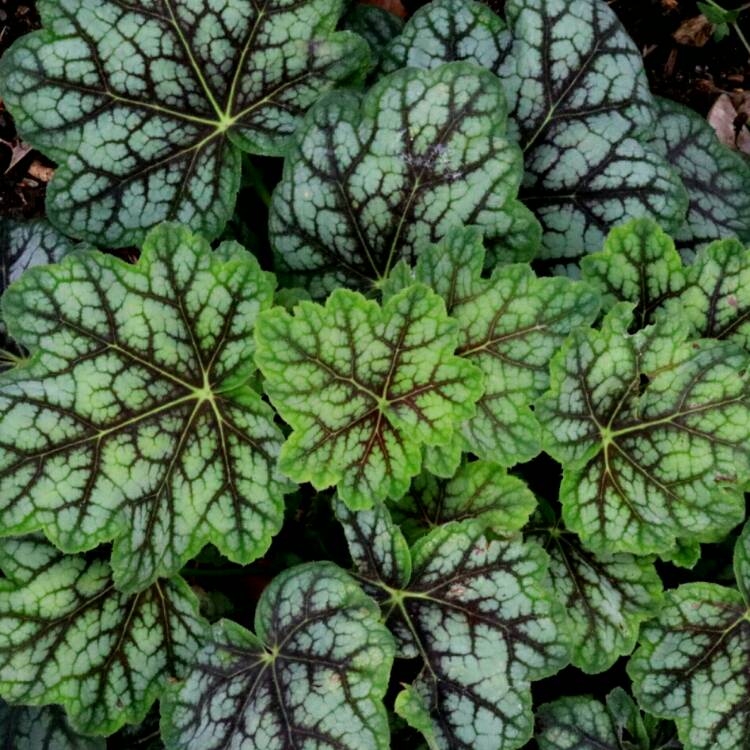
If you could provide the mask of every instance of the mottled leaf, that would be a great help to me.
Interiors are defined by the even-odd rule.
[[[105,560],[63,555],[39,536],[3,540],[0,544],[0,564],[13,583],[0,588],[0,695],[9,702],[36,705],[55,703],[64,705],[74,729],[86,734],[111,734],[124,724],[141,722],[153,702],[163,693],[169,680],[182,675],[206,634],[208,625],[198,616],[197,601],[185,582],[179,577],[158,581],[137,594],[124,594],[114,587],[109,564]],[[22,560],[29,573],[15,578],[15,560]]]
[[[368,43],[371,52],[373,66],[377,66],[384,48],[389,42],[401,32],[404,23],[401,18],[385,9],[374,5],[355,2],[342,19],[343,28],[356,33]]]
[[[742,485],[750,470],[747,444],[750,439],[750,408],[746,374],[748,355],[732,343],[703,339],[686,343],[687,327],[679,320],[666,319],[631,336],[626,333],[633,320],[632,306],[621,302],[607,315],[601,330],[577,329],[551,362],[552,389],[537,403],[537,412],[545,430],[545,449],[564,466],[561,498],[566,527],[580,534],[585,545],[596,551],[646,553],[670,551],[677,538],[689,538],[692,542],[716,540],[743,519]]]
[[[273,155],[281,155],[302,114],[324,90],[367,67],[367,50],[363,41],[348,33],[333,33],[342,9],[341,0],[268,0],[259,4],[246,0],[217,3],[210,0],[41,0],[39,7],[45,28],[19,40],[3,58],[0,91],[24,138],[60,164],[48,192],[47,208],[51,221],[76,236],[114,247],[140,243],[148,229],[163,220],[178,220],[211,237],[219,235],[231,213],[240,180],[240,150]]]
[[[106,746],[104,739],[85,737],[73,731],[66,720],[64,712],[57,706],[38,707],[20,706],[14,707],[0,701],[0,746],[8,750],[105,750]]]
[[[656,620],[645,625],[641,634],[640,647],[628,664],[628,672],[633,680],[635,694],[644,709],[656,715],[675,719],[679,736],[687,750],[738,750],[750,746],[750,525],[746,525],[735,547],[735,573],[739,590],[708,583],[689,583],[667,593],[665,605]]]
[[[0,525],[5,536],[42,528],[49,539],[66,552],[82,551],[114,538],[112,565],[117,585],[128,592],[145,587],[159,576],[172,575],[209,540],[234,561],[248,562],[264,553],[282,523],[284,482],[275,470],[281,437],[270,408],[246,382],[254,374],[252,326],[258,313],[271,304],[273,280],[241,246],[227,243],[213,255],[207,242],[176,226],[164,226],[149,234],[139,263],[133,266],[101,253],[75,253],[60,265],[29,270],[3,297],[3,308],[11,335],[34,354],[28,362],[0,376]]]
[[[459,343],[456,353],[479,367],[484,375],[485,391],[478,403],[476,415],[464,423],[455,437],[461,447],[484,459],[508,466],[532,459],[540,451],[540,428],[530,406],[549,386],[549,361],[573,328],[592,323],[598,309],[598,296],[584,284],[560,278],[537,278],[528,265],[515,264],[495,267],[489,279],[481,277],[486,255],[478,228],[459,228],[450,231],[444,240],[423,250],[411,274],[401,264],[394,271],[393,278],[386,281],[383,292],[390,294],[401,285],[415,281],[431,286],[445,301],[449,315],[459,323]]]
[[[336,484],[341,498],[353,508],[370,507],[374,501],[405,494],[411,478],[420,471],[422,446],[448,444],[458,423],[472,415],[475,403],[482,391],[482,375],[476,367],[453,354],[457,341],[457,325],[447,317],[442,299],[423,285],[414,285],[391,297],[382,307],[358,293],[340,289],[334,292],[323,306],[309,302],[298,303],[292,316],[280,307],[261,315],[256,330],[258,364],[265,378],[264,386],[277,411],[294,430],[281,450],[280,464],[282,471],[299,482],[310,481],[318,490]]]
[[[386,628],[379,622],[377,608],[345,572],[328,563],[312,563],[283,571],[264,592],[257,606],[254,634],[225,619],[214,626],[210,643],[201,651],[187,679],[172,692],[163,706],[162,730],[167,750],[242,748],[246,750],[294,750],[305,746],[319,750],[386,750],[390,747],[388,723],[382,700],[388,681],[393,655],[393,642]]]
[[[538,226],[529,211],[516,200],[522,165],[519,148],[505,137],[506,109],[502,86],[494,75],[467,63],[453,63],[430,71],[404,69],[382,79],[364,95],[338,92],[325,98],[309,112],[285,163],[283,179],[274,192],[268,231],[282,267],[309,287],[314,296],[321,296],[341,285],[369,288],[381,281],[400,258],[412,260],[422,247],[443,237],[451,227],[467,224],[481,225],[493,257],[506,260],[531,258],[538,243]]]

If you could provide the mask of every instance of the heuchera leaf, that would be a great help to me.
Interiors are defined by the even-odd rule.
[[[211,641],[200,653],[190,675],[163,703],[162,733],[168,750],[188,748],[215,750],[231,747],[273,750],[313,747],[323,750],[386,750],[390,747],[387,716],[382,701],[387,687],[393,656],[393,638],[379,621],[377,607],[344,571],[329,563],[312,563],[288,569],[275,578],[260,598],[255,617],[255,635],[229,620],[215,624]]]
[[[735,549],[734,566],[738,590],[709,583],[688,583],[668,592],[665,605],[656,620],[646,624],[641,633],[641,646],[628,664],[628,672],[633,681],[635,694],[641,706],[655,715],[675,719],[679,736],[686,750],[739,750],[750,745],[750,588],[750,523],[741,532]]]
[[[0,746],[9,750],[106,750],[105,739],[85,737],[73,731],[66,720],[64,712],[58,706],[48,706],[40,708],[27,706],[12,706],[0,701]]]
[[[530,682],[557,672],[567,661],[567,644],[556,623],[560,616],[542,584],[548,560],[539,546],[517,540],[489,540],[481,523],[468,521],[440,526],[418,541],[411,549],[411,576],[403,561],[403,542],[389,544],[387,539],[401,534],[382,504],[370,511],[351,512],[340,502],[336,508],[348,538],[356,574],[372,589],[382,589],[379,597],[388,623],[396,635],[401,656],[419,656],[424,664],[418,678],[397,697],[395,709],[411,726],[424,733],[433,746],[445,750],[506,750],[522,746],[532,733]]]
[[[566,527],[580,534],[586,546],[596,551],[644,553],[669,552],[678,537],[707,542],[720,537],[743,519],[744,503],[741,489],[749,470],[750,409],[746,375],[749,356],[732,343],[703,339],[686,343],[687,327],[679,320],[664,320],[631,336],[626,333],[633,320],[632,306],[621,302],[610,311],[600,330],[577,329],[551,362],[551,389],[537,404],[537,413],[545,430],[545,449],[564,466],[561,500]]]
[[[568,618],[572,663],[588,674],[606,671],[623,655],[630,654],[635,647],[641,622],[654,615],[661,598],[662,585],[654,567],[653,558],[621,553],[592,553],[583,546],[576,535],[562,527],[558,519],[545,517],[540,513],[532,523],[528,536],[543,545],[550,558],[549,584],[556,598],[563,606]]]
[[[440,479],[426,472],[415,478],[407,495],[393,503],[392,514],[407,538],[412,542],[433,528],[450,522],[474,519],[485,527],[499,534],[511,533],[523,528],[537,505],[533,494],[521,479],[507,475],[503,467],[482,460],[472,462],[464,462],[450,479]]]
[[[341,285],[369,288],[385,277],[400,257],[411,261],[423,246],[442,238],[452,226],[479,224],[496,259],[530,259],[538,244],[538,226],[528,210],[515,200],[523,167],[518,147],[506,138],[506,106],[501,84],[492,74],[467,63],[453,63],[429,72],[405,69],[383,78],[362,97],[354,92],[338,92],[323,99],[307,116],[284,166],[284,176],[274,192],[268,231],[282,266],[319,297]]]
[[[109,564],[103,560],[64,555],[39,536],[4,540],[0,545],[0,565],[10,579],[0,590],[0,624],[4,635],[0,650],[0,695],[8,701],[34,705],[57,703],[64,705],[74,729],[85,734],[110,734],[125,724],[141,722],[153,702],[164,692],[169,679],[183,675],[209,625],[198,615],[196,598],[180,577],[159,581],[138,594],[124,594],[114,587]]]
[[[4,536],[43,528],[48,538],[66,552],[80,551],[114,538],[112,565],[117,586],[132,592],[176,571],[209,540],[233,560],[246,563],[264,553],[282,522],[284,481],[275,467],[282,438],[270,408],[246,382],[254,374],[252,329],[257,314],[272,303],[273,277],[260,271],[256,260],[237,245],[228,242],[213,255],[207,242],[176,226],[163,226],[150,233],[138,264],[131,266],[111,256],[93,252],[72,254],[60,265],[30,270],[3,296],[3,309],[11,334],[34,354],[28,362],[0,376],[0,522]]]
[[[405,65],[431,67],[452,60],[467,60],[492,70],[502,81],[511,114],[511,122],[524,153],[525,174],[520,199],[535,212],[543,227],[541,258],[556,263],[569,263],[589,251],[599,248],[607,230],[628,217],[652,215],[666,227],[675,230],[683,223],[688,197],[675,171],[645,137],[655,118],[655,106],[647,84],[640,53],[608,5],[600,0],[583,0],[561,4],[553,0],[512,0],[505,5],[510,34],[490,10],[471,0],[438,0],[421,9],[384,53],[386,70]]]
[[[549,383],[549,361],[573,328],[592,323],[598,310],[598,297],[586,285],[559,278],[537,278],[527,264],[495,266],[489,278],[481,278],[485,255],[480,231],[476,228],[450,230],[443,240],[422,250],[412,274],[404,268],[394,269],[394,279],[385,281],[384,294],[390,294],[405,283],[416,281],[428,285],[444,298],[449,315],[459,323],[459,342],[456,353],[480,368],[484,375],[485,391],[478,403],[476,415],[462,425],[455,437],[460,447],[488,460],[508,466],[532,459],[540,451],[540,427],[531,409],[531,403],[545,391]]]
[[[414,285],[387,300],[382,307],[358,293],[340,289],[331,294],[324,306],[302,301],[291,315],[279,307],[261,315],[256,328],[257,362],[265,378],[264,387],[277,411],[294,430],[282,448],[279,467],[297,482],[310,481],[318,490],[336,484],[343,500],[355,508],[369,507],[377,500],[404,495],[412,477],[421,471],[421,446],[447,444],[461,421],[471,416],[482,390],[482,375],[476,367],[453,354],[457,341],[457,325],[447,317],[442,299],[424,285]]]
[[[735,236],[743,242],[750,243],[750,163],[743,155],[732,150],[720,142],[710,124],[701,116],[692,110],[675,102],[656,97],[657,114],[652,143],[678,172],[688,192],[689,206],[685,223],[675,231],[674,236],[684,257],[690,260],[698,248],[713,240]]]
[[[208,0],[43,0],[39,5],[45,29],[20,39],[3,58],[0,68],[1,93],[25,139],[61,164],[49,188],[47,207],[49,218],[67,233],[112,247],[141,243],[147,229],[163,220],[178,220],[211,237],[219,235],[231,213],[240,179],[240,149],[263,154],[282,155],[300,116],[327,88],[368,66],[365,42],[348,33],[333,33],[342,9],[340,0],[304,0],[293,4],[272,0],[261,7],[248,0],[217,4]]]

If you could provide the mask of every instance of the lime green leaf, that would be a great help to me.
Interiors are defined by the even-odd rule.
[[[733,151],[718,140],[715,131],[700,115],[688,108],[669,100],[657,98],[657,115],[652,143],[676,170],[686,187],[689,195],[689,206],[685,223],[675,231],[674,237],[684,256],[690,258],[698,248],[713,240],[734,236],[746,243],[750,243],[750,162],[739,153]]]
[[[198,615],[196,599],[181,577],[157,582],[137,594],[124,594],[114,587],[108,562],[61,554],[39,536],[5,540],[0,545],[0,565],[13,583],[0,588],[0,625],[4,634],[0,650],[0,694],[8,701],[34,705],[57,703],[64,705],[74,729],[85,734],[111,734],[126,723],[139,723],[171,679],[182,675],[206,634],[207,624]],[[23,560],[23,568],[19,574],[16,560]]]
[[[482,392],[482,375],[476,367],[453,354],[457,341],[457,325],[447,317],[442,299],[424,286],[414,285],[389,299],[382,308],[358,293],[340,289],[334,292],[323,306],[308,302],[298,303],[293,316],[278,307],[260,316],[255,332],[258,344],[257,362],[265,378],[264,386],[277,411],[294,430],[281,450],[280,469],[299,482],[310,481],[319,490],[337,483],[340,496],[353,508],[370,507],[374,501],[405,494],[411,478],[420,471],[422,446],[448,444],[455,426],[473,414],[475,402]]]
[[[28,271],[2,298],[11,335],[34,353],[30,361],[0,377],[0,525],[5,536],[42,528],[49,539],[66,552],[77,552],[114,538],[112,565],[117,586],[129,592],[146,586],[158,577],[172,575],[209,540],[236,562],[248,562],[264,553],[282,523],[285,482],[275,471],[282,438],[270,408],[246,382],[254,374],[252,329],[257,314],[271,304],[273,281],[239,245],[226,244],[214,255],[207,242],[179,227],[165,226],[151,232],[135,267],[101,253],[75,253],[62,264]]]
[[[623,655],[630,654],[635,647],[640,624],[653,615],[661,599],[662,585],[654,567],[654,558],[636,556],[624,553],[592,553],[582,546],[577,536],[561,527],[558,523],[545,525],[539,517],[530,530],[530,537],[542,544],[550,557],[549,584],[557,600],[562,603],[567,614],[572,647],[571,662],[588,674],[606,671]]]
[[[388,43],[401,32],[404,24],[403,20],[394,14],[382,8],[357,2],[351,7],[342,20],[343,28],[356,33],[368,43],[371,52],[373,65],[377,66],[383,50]]]
[[[329,563],[312,563],[283,571],[264,592],[257,606],[254,634],[227,620],[215,624],[211,642],[200,652],[187,680],[171,692],[163,707],[162,730],[167,750],[190,748],[216,750],[230,747],[255,749],[315,747],[320,750],[386,750],[390,747],[387,715],[381,700],[386,691],[393,655],[393,642],[386,628],[379,621],[376,606],[344,571]]]
[[[548,560],[539,546],[517,540],[489,540],[481,523],[472,520],[440,526],[418,541],[411,549],[411,578],[401,561],[398,580],[390,573],[396,560],[402,557],[403,540],[382,504],[374,510],[340,514],[350,544],[356,575],[374,589],[381,588],[380,599],[387,623],[397,637],[400,655],[421,657],[423,667],[417,679],[396,698],[396,710],[436,748],[499,750],[518,748],[530,738],[532,727],[530,683],[556,672],[567,663],[567,647],[556,623],[561,616],[543,585]]]
[[[628,672],[633,680],[635,694],[644,709],[656,715],[676,719],[679,737],[687,750],[737,750],[750,746],[750,582],[750,524],[745,526],[735,549],[735,572],[739,591],[709,583],[689,583],[667,593],[666,602],[657,620],[645,625],[641,634],[641,646],[628,664]]]
[[[64,712],[58,707],[49,706],[40,708],[25,706],[11,707],[0,700],[0,746],[9,750],[106,750],[105,739],[85,737],[73,731],[66,720]]]
[[[482,458],[507,466],[532,459],[540,451],[540,427],[530,407],[549,385],[549,361],[573,328],[593,322],[598,309],[598,297],[584,284],[560,278],[537,278],[528,265],[495,266],[490,278],[481,278],[485,255],[480,231],[475,228],[457,228],[449,232],[445,239],[422,250],[412,274],[397,266],[393,279],[384,284],[384,293],[389,294],[409,279],[432,287],[445,301],[448,313],[460,326],[457,354],[480,368],[484,374],[485,393],[478,403],[476,415],[463,424],[456,438],[460,446]]]
[[[207,0],[150,0],[138,3],[120,0],[43,0],[38,4],[45,28],[19,40],[3,58],[0,91],[25,139],[61,164],[48,190],[47,211],[53,223],[79,237],[115,247],[141,243],[147,229],[164,220],[178,220],[212,238],[219,235],[231,213],[240,180],[240,150],[271,155],[281,155],[302,114],[326,89],[367,67],[367,49],[363,41],[348,33],[333,33],[342,9],[341,0],[305,0],[292,4],[274,0],[259,7],[249,0],[218,3]]]
[[[551,362],[552,389],[537,403],[537,412],[545,430],[545,449],[565,467],[561,492],[566,527],[580,534],[585,545],[596,551],[646,553],[668,552],[682,536],[697,542],[715,540],[742,520],[744,511],[742,487],[750,469],[747,446],[750,439],[750,404],[745,373],[750,358],[733,343],[710,340],[685,341],[688,332],[680,320],[666,319],[631,336],[626,333],[633,320],[632,306],[621,302],[608,314],[601,331],[578,329]]]
[[[516,198],[523,167],[518,147],[506,138],[506,109],[502,86],[495,76],[468,63],[453,63],[431,71],[403,70],[381,79],[363,98],[354,92],[330,94],[311,110],[285,163],[283,178],[273,194],[269,232],[283,267],[319,297],[341,285],[369,288],[385,277],[399,258],[412,260],[424,245],[442,238],[450,228],[464,224],[481,225],[494,256],[503,260],[531,258],[538,243],[538,224]]]
[[[536,506],[536,499],[524,482],[516,477],[508,476],[503,468],[495,464],[482,460],[462,464],[451,479],[439,479],[425,472],[415,479],[408,494],[393,504],[393,516],[408,538],[413,541],[434,527],[454,521],[473,519],[498,534],[505,534],[519,530],[525,525]]]

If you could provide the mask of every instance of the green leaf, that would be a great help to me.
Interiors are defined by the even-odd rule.
[[[448,314],[460,324],[458,355],[476,365],[484,374],[485,391],[478,403],[476,415],[464,423],[455,437],[461,447],[482,458],[508,466],[529,460],[540,452],[540,428],[530,406],[549,386],[549,361],[572,329],[593,322],[598,309],[598,298],[586,285],[559,278],[537,278],[528,265],[495,266],[489,279],[481,277],[486,255],[478,228],[458,228],[450,231],[442,242],[423,248],[412,274],[397,268],[394,278],[384,284],[384,293],[391,294],[401,283],[417,281],[432,287],[445,301]]]
[[[539,542],[550,556],[549,584],[557,600],[563,605],[568,618],[570,639],[572,644],[571,659],[573,664],[589,674],[606,671],[622,656],[632,652],[636,644],[640,624],[655,614],[661,599],[662,585],[654,567],[654,559],[622,553],[592,553],[583,546],[576,535],[556,524],[546,524],[538,517],[529,533],[529,537]]]
[[[178,220],[211,238],[218,236],[231,215],[240,180],[240,151],[281,156],[302,114],[325,90],[367,67],[367,50],[363,41],[348,33],[333,33],[342,10],[341,0],[305,0],[292,4],[274,0],[259,7],[249,0],[216,3],[209,0],[150,0],[138,3],[120,0],[43,0],[38,4],[45,28],[19,40],[2,59],[0,92],[25,139],[61,164],[49,188],[47,207],[50,219],[62,229],[84,239],[112,246],[140,244],[149,228],[164,220]]]
[[[473,520],[439,526],[411,547],[412,572],[410,578],[404,562],[397,563],[399,574],[393,577],[394,562],[403,558],[403,540],[383,504],[370,511],[351,512],[339,505],[339,516],[345,528],[356,573],[371,589],[381,589],[379,598],[388,624],[398,639],[400,656],[420,656],[423,668],[415,681],[397,696],[396,711],[425,736],[432,748],[506,750],[520,747],[531,737],[532,725],[530,683],[560,670],[567,661],[567,647],[556,623],[560,615],[543,584],[548,559],[538,545],[517,540],[491,540],[485,536],[482,524]]]
[[[739,16],[739,11],[725,9],[713,4],[698,2],[697,7],[701,12],[711,23],[724,25],[735,22]]]
[[[206,634],[207,624],[198,616],[197,601],[185,582],[178,577],[160,581],[134,595],[119,592],[113,584],[109,563],[99,559],[63,555],[38,536],[4,540],[0,545],[0,565],[11,580],[0,589],[0,626],[4,635],[0,648],[0,694],[8,701],[34,705],[57,703],[64,705],[74,730],[87,734],[111,734],[126,723],[140,722],[171,679],[182,675]],[[19,572],[17,560],[23,560],[23,569]]]
[[[368,43],[373,60],[373,66],[376,67],[384,49],[389,42],[401,32],[404,24],[403,20],[394,14],[383,8],[372,5],[356,2],[351,7],[342,20],[342,27],[356,33]]]
[[[390,746],[387,716],[382,701],[387,686],[393,655],[393,642],[386,628],[379,622],[377,608],[346,573],[330,563],[311,563],[284,571],[264,590],[255,615],[255,635],[229,620],[215,624],[211,641],[200,653],[187,679],[163,703],[162,733],[168,750],[191,748],[215,750],[231,747],[255,749],[316,747],[320,750],[386,750]]]
[[[482,392],[482,374],[470,363],[453,355],[457,341],[457,325],[447,317],[442,299],[422,285],[414,285],[389,299],[382,307],[358,293],[340,289],[331,294],[324,306],[309,302],[298,303],[293,316],[278,307],[260,316],[256,330],[257,362],[265,378],[264,386],[277,411],[294,430],[281,450],[280,464],[282,471],[299,482],[309,481],[319,490],[336,484],[340,495],[352,508],[365,508],[388,496],[398,498],[407,491],[410,479],[420,471],[422,445],[445,445],[450,441],[455,426],[473,414],[475,402]]]
[[[577,329],[552,361],[550,390],[537,404],[537,412],[545,430],[545,449],[564,466],[561,499],[566,527],[580,534],[585,545],[595,551],[645,553],[669,552],[678,537],[696,542],[716,540],[742,520],[744,509],[742,486],[750,470],[747,446],[750,439],[750,410],[746,373],[749,356],[732,343],[709,340],[686,342],[688,328],[679,320],[666,319],[631,336],[626,333],[633,320],[632,306],[620,302],[607,316],[601,330]]]
[[[667,593],[666,603],[656,620],[645,625],[641,634],[640,647],[628,664],[628,672],[633,680],[635,694],[642,707],[654,715],[676,719],[679,737],[687,750],[737,750],[750,746],[750,582],[750,523],[740,535],[735,550],[735,568],[738,590],[709,583],[687,583]]]
[[[264,553],[282,522],[285,481],[277,474],[276,463],[282,439],[271,410],[247,383],[254,373],[252,328],[258,312],[271,305],[273,281],[240,246],[227,242],[213,255],[206,241],[177,226],[163,226],[151,232],[135,267],[101,253],[75,253],[59,265],[28,271],[2,298],[11,335],[34,354],[28,362],[0,376],[0,526],[5,536],[43,529],[48,538],[66,552],[82,551],[114,538],[112,563],[115,581],[124,591],[134,591],[177,571],[209,541],[234,561],[247,563]]]
[[[519,530],[525,525],[536,506],[536,499],[523,481],[507,474],[503,468],[495,464],[481,460],[462,464],[450,479],[439,479],[426,472],[415,478],[408,494],[393,504],[393,516],[411,542],[433,528],[454,521],[473,519],[497,534],[505,534]]]
[[[383,280],[398,259],[413,260],[424,246],[443,237],[452,226],[480,224],[495,259],[506,260],[531,258],[538,244],[538,224],[516,198],[523,167],[518,147],[506,138],[506,107],[502,86],[495,76],[468,63],[454,63],[428,71],[405,69],[383,78],[363,96],[350,92],[338,92],[323,99],[308,114],[284,166],[284,176],[274,192],[269,225],[270,236],[282,267],[319,297],[342,285],[369,288]]]
[[[711,126],[693,110],[666,99],[656,98],[657,116],[651,142],[676,170],[688,191],[689,204],[686,222],[676,230],[674,236],[684,257],[690,259],[700,247],[713,240],[734,236],[746,243],[750,243],[750,162],[720,142]]]
[[[107,750],[104,739],[84,737],[71,729],[62,710],[54,705],[40,708],[25,706],[12,707],[0,701],[0,746],[9,750]]]

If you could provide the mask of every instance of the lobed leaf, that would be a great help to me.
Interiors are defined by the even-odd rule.
[[[0,376],[0,523],[4,536],[43,529],[48,538],[66,552],[81,551],[114,538],[112,565],[117,586],[128,593],[145,587],[159,577],[174,574],[209,541],[233,560],[247,563],[265,552],[283,519],[283,493],[288,487],[275,468],[282,439],[271,410],[248,384],[254,372],[252,328],[259,311],[271,305],[273,280],[241,246],[226,243],[213,255],[207,242],[177,226],[164,226],[151,232],[135,267],[108,255],[76,252],[59,265],[28,271],[2,298],[10,333],[34,354],[28,362]]]
[[[386,628],[379,623],[377,608],[344,571],[329,563],[311,563],[286,570],[274,579],[261,597],[255,615],[255,634],[226,619],[214,625],[211,642],[202,649],[186,680],[173,690],[163,705],[162,732],[167,750],[190,747],[208,750],[239,746],[248,750],[290,750],[304,746],[327,750],[386,750],[390,746],[387,716],[382,704],[393,657],[393,642]]]
[[[27,706],[10,706],[0,700],[0,746],[9,750],[105,750],[106,744],[102,738],[84,737],[71,729],[62,710],[54,705],[40,708]]]
[[[180,221],[211,238],[219,235],[231,214],[240,180],[240,151],[281,156],[302,114],[325,90],[367,68],[367,46],[353,34],[333,32],[343,8],[340,0],[267,0],[259,5],[247,0],[217,3],[206,0],[44,0],[38,4],[45,28],[18,40],[3,58],[0,75],[2,97],[26,140],[61,164],[48,190],[47,211],[54,224],[78,237],[111,246],[141,244],[147,230],[165,219]]]
[[[293,429],[280,453],[281,470],[299,482],[310,481],[318,490],[336,484],[341,498],[353,508],[370,507],[375,501],[403,495],[422,465],[421,446],[448,444],[455,426],[471,415],[482,390],[482,374],[472,364],[455,356],[456,324],[447,317],[442,299],[422,285],[414,285],[392,297],[381,307],[356,292],[340,289],[331,294],[324,306],[309,302],[298,303],[292,316],[280,307],[260,316],[256,330],[257,362],[265,378],[264,388],[281,416]]]

